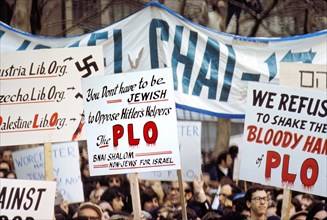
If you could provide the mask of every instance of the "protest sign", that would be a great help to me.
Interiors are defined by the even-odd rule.
[[[53,219],[54,215],[55,187],[55,182],[47,181],[32,181],[28,180],[6,179],[0,179],[0,219],[5,220],[40,220]]]
[[[249,81],[274,84],[279,84],[279,62],[327,64],[326,42],[327,30],[303,35],[292,36],[283,38],[279,37],[270,38],[237,36],[215,31],[197,24],[188,20],[171,10],[156,2],[152,2],[129,16],[108,26],[86,34],[76,36],[52,38],[42,37],[23,33],[0,22],[0,47],[2,52],[21,50],[33,50],[43,48],[82,47],[103,46],[104,56],[105,74],[110,74],[135,71],[140,71],[168,67],[172,68],[174,79],[175,99],[178,108],[194,111],[218,117],[231,118],[244,118],[246,107],[246,86]]]
[[[81,176],[79,160],[79,151],[77,142],[67,142],[65,143],[56,143],[52,145],[52,157],[53,171],[52,173],[57,183],[57,193],[61,195],[65,200],[71,203],[84,201],[83,189],[83,185],[81,180]],[[45,180],[44,150],[42,146],[39,147],[26,149],[13,152],[13,161],[17,176],[19,179],[36,180]]]
[[[280,85],[301,88],[318,89],[323,91],[327,91],[327,66],[323,65],[304,63],[305,64],[297,63],[298,64],[290,63],[286,63],[282,62],[280,65]],[[289,219],[291,206],[292,193],[290,189],[284,189],[283,193],[282,210],[281,215],[282,219]]]
[[[181,170],[184,181],[193,181],[195,176],[199,177],[201,173],[201,122],[197,121],[178,121],[177,126],[178,124],[178,135],[181,159]],[[154,180],[171,181],[178,179],[177,170],[169,170],[167,171],[159,171],[145,172],[139,173],[139,177],[142,179]]]
[[[180,169],[180,161],[178,143],[177,121],[173,90],[173,85],[171,68],[147,71],[126,73],[83,79],[82,81],[87,133],[87,141],[91,175],[101,175],[174,169]]]
[[[0,96],[0,146],[42,143],[49,142],[58,142],[82,139],[86,136],[82,134],[83,122],[83,103],[81,91],[81,78],[90,76],[103,74],[104,70],[103,63],[103,53],[101,47],[96,47],[84,48],[71,48],[44,50],[21,51],[1,53],[0,74],[0,85],[1,89]]]
[[[280,65],[280,84],[283,85],[292,87],[305,88],[318,89],[323,91],[327,91],[327,66],[323,65],[303,63],[296,63],[298,64],[290,63],[285,63],[281,62]]]
[[[327,197],[327,189],[323,187],[326,183],[326,170],[327,140],[326,136],[327,128],[326,120],[327,112],[327,94],[324,92],[315,91],[308,89],[284,87],[264,84],[254,83],[250,83],[248,90],[248,104],[245,125],[241,163],[240,178],[241,179],[273,186],[286,188],[297,191],[309,193]]]

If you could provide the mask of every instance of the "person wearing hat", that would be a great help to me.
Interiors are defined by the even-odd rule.
[[[102,212],[101,208],[97,205],[93,203],[89,202],[85,202],[81,204],[80,205],[77,210],[77,216],[74,218],[72,219],[77,220],[101,220],[102,218]]]

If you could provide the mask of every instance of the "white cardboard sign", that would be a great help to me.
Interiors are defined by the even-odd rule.
[[[104,73],[102,47],[83,47],[79,48],[50,49],[26,51],[20,51],[1,53],[0,72],[0,85],[1,89],[0,94],[0,146],[31,144],[50,142],[59,142],[85,139],[85,135],[82,133],[83,123],[83,101],[81,92],[81,78],[90,76],[99,75]]]
[[[326,172],[327,156],[327,124],[326,120],[327,114],[327,93],[309,89],[285,87],[256,83],[249,83],[247,110],[246,116],[240,172],[240,179],[259,183],[317,195],[327,197],[327,191],[326,186],[327,177]]]
[[[318,89],[322,91],[327,91],[327,65],[316,64],[306,63],[290,63],[280,62],[280,85],[286,85],[292,87],[308,88],[313,89]]]
[[[181,161],[181,167],[183,179],[185,181],[189,181],[189,182],[193,181],[195,176],[199,177],[202,171],[201,170],[201,122],[197,121],[178,121],[178,130],[180,147]],[[177,172],[176,170],[170,170],[166,171],[156,171],[139,173],[139,177],[142,179],[154,180],[171,181],[178,179]]]
[[[83,185],[81,180],[81,176],[79,160],[79,151],[77,142],[68,142],[64,143],[57,143],[52,145],[52,153],[53,175],[56,179],[57,185],[57,192],[62,195],[65,200],[71,203],[80,202],[84,201],[83,190]],[[44,151],[43,145],[35,148],[31,148],[13,152],[13,159],[16,172],[18,179],[37,180],[45,180]]]
[[[53,219],[54,215],[55,187],[55,182],[47,181],[34,181],[28,180],[6,179],[0,179],[0,196],[1,200],[0,205],[0,211],[1,219],[28,219],[30,220]]]
[[[161,170],[180,169],[180,164],[176,112],[174,98],[172,73],[170,68],[147,71],[118,74],[108,76],[92,77],[82,80],[85,112],[87,131],[87,141],[91,175],[102,175]]]

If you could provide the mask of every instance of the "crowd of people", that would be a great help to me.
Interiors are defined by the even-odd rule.
[[[213,220],[217,219],[226,220],[276,220],[281,219],[282,211],[283,189],[252,183],[232,180],[234,160],[237,156],[237,147],[231,146],[229,150],[221,153],[215,160],[207,162],[203,159],[202,175],[194,177],[193,182],[185,182],[181,184],[177,181],[139,180],[141,212],[141,219],[178,220],[183,218],[183,210],[186,211],[187,219],[192,220]],[[64,197],[60,203],[55,206],[55,220],[104,220],[115,219],[124,220],[139,219],[134,216],[129,176],[125,174],[101,176],[90,176],[86,149],[81,148],[80,164],[85,202],[69,204]],[[290,220],[327,220],[326,198],[305,193],[292,191],[291,205],[288,214]],[[11,148],[0,150],[0,178],[16,178],[12,159]],[[203,153],[203,158],[208,156]],[[184,189],[179,189],[182,184]],[[184,204],[186,209],[181,209]]]

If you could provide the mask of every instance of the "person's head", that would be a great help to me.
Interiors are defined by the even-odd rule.
[[[17,179],[17,177],[15,173],[13,172],[9,172],[6,177],[8,179]]]
[[[80,205],[77,210],[77,218],[74,219],[81,220],[101,220],[102,218],[102,212],[101,208],[97,205],[90,202],[85,202],[81,204]]]
[[[236,211],[240,213],[245,209],[245,206],[244,193],[239,193],[235,195],[232,201],[233,205],[233,211]]]
[[[222,207],[224,207],[228,199],[232,194],[232,190],[233,190],[231,185],[229,184],[225,184],[221,186],[221,189],[218,195],[219,195],[219,202]]]
[[[89,164],[88,160],[84,159],[82,159],[81,164],[81,173],[83,178],[87,178],[90,177]]]
[[[266,214],[266,213],[268,206],[268,199],[267,194],[263,186],[261,185],[255,185],[250,188],[249,188],[245,194],[244,198],[246,203],[247,208],[249,209],[251,214],[251,218],[256,216],[258,217],[267,215]]]
[[[159,203],[160,204],[164,203],[163,202],[164,195],[164,191],[162,183],[160,180],[148,180],[147,182],[146,180],[146,185],[154,190],[157,195],[158,195]]]
[[[120,190],[119,187],[110,187],[105,190],[106,191],[102,194],[101,199],[102,201],[106,201],[111,205],[113,212],[121,212],[124,206],[123,198],[124,198],[123,194]]]
[[[241,214],[240,213],[235,211],[230,211],[232,212],[229,212],[223,215],[221,219],[222,220],[244,220],[247,218]]]
[[[202,220],[220,220],[221,218],[221,214],[220,216],[217,212],[213,211],[210,211],[206,213],[202,218]]]
[[[172,218],[172,217],[174,213],[174,212],[173,208],[166,206],[161,206],[163,207],[158,207],[156,210],[154,217],[157,217],[157,219],[168,219]]]
[[[307,220],[326,220],[327,216],[327,204],[320,201],[315,201],[308,207],[308,211]]]
[[[121,187],[123,180],[122,176],[120,175],[109,175],[108,177],[107,175],[105,181],[107,181],[109,187],[115,187],[113,186],[120,187]]]
[[[307,210],[308,207],[313,203],[314,199],[314,197],[310,194],[303,194],[301,200],[301,204],[302,210]]]
[[[186,211],[187,219],[190,220],[200,220],[200,217],[199,219],[196,213],[192,208],[186,207]],[[182,214],[182,210],[175,210],[173,215],[173,219],[178,220],[182,220],[183,218]]]
[[[239,150],[238,146],[234,145],[230,146],[228,150],[233,160],[237,157]]]
[[[217,159],[217,163],[216,161],[217,166],[219,166],[225,168],[231,168],[233,161],[231,156],[229,152],[224,152],[220,153]]]
[[[95,204],[99,204],[101,197],[105,191],[108,187],[102,186],[100,186],[91,191],[89,198],[91,202]]]
[[[0,169],[3,170],[7,170],[9,173],[11,170],[11,166],[9,162],[4,160],[0,160]]]
[[[180,190],[178,181],[172,181],[169,188],[169,197],[170,201],[173,206],[180,206],[181,202],[180,197]],[[187,182],[183,182],[183,189],[185,193],[185,197],[189,197],[189,195],[192,191],[190,190],[190,186]],[[186,199],[187,201],[187,198]]]
[[[147,187],[142,191],[141,196],[141,205],[142,209],[148,212],[151,212],[159,206],[159,198],[155,191],[150,187]]]
[[[306,220],[308,212],[306,211],[300,211],[298,212],[297,212],[290,216],[290,220]]]
[[[12,151],[11,149],[7,149],[3,150],[2,154],[2,158],[3,160],[8,162],[11,163],[13,162]]]

